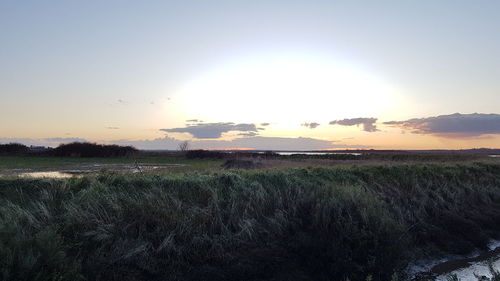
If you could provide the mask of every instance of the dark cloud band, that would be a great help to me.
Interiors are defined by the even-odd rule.
[[[357,126],[361,125],[363,126],[363,130],[367,132],[373,132],[378,131],[378,130],[375,124],[377,120],[377,118],[351,118],[353,119],[349,119],[335,120],[328,123],[331,125],[352,126],[356,125]]]
[[[367,148],[367,146],[357,145],[349,145],[338,143],[334,141],[300,137],[296,138],[279,137],[245,136],[231,140],[201,139],[189,141],[191,149],[216,149],[239,148],[243,148],[259,150],[286,150],[290,151],[311,150],[318,150],[338,148]],[[182,141],[171,137],[165,137],[152,140],[135,141],[127,140],[112,141],[112,143],[123,145],[131,145],[143,149],[169,149],[176,150]]]
[[[410,130],[414,133],[421,134],[430,134],[448,137],[470,137],[491,134],[500,134],[500,114],[480,114],[482,113],[464,114],[456,113],[449,115],[442,115],[433,117],[421,118],[417,118],[401,121],[394,121],[384,122],[385,125],[396,127],[406,130]]]
[[[189,133],[194,137],[198,139],[216,139],[221,137],[223,133],[234,131],[239,132],[255,133],[255,135],[258,134],[258,129],[255,124],[249,124],[243,123],[237,124],[230,122],[221,122],[217,123],[205,123],[189,124],[185,127],[177,128],[165,129],[161,129],[161,131],[175,133]]]

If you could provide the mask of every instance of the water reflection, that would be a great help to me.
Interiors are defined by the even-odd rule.
[[[19,174],[19,177],[36,178],[69,178],[77,176],[81,176],[82,174],[64,172],[56,171],[46,171],[44,172],[28,172]]]
[[[80,177],[86,175],[90,175],[97,174],[104,171],[109,171],[121,173],[138,173],[158,171],[174,167],[180,167],[187,166],[184,164],[138,164],[134,165],[126,164],[91,164],[89,165],[81,165],[77,168],[79,169],[50,171],[17,171],[11,174],[26,178],[63,178]],[[0,176],[2,176],[1,172]]]

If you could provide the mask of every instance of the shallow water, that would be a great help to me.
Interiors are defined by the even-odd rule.
[[[456,275],[462,281],[475,281],[479,280],[474,275],[481,276],[491,277],[491,274],[489,270],[488,262],[491,261],[494,269],[498,271],[500,268],[500,240],[492,240],[488,246],[489,251],[481,253],[477,252],[467,256],[450,256],[446,258],[430,260],[421,260],[408,267],[406,272],[409,276],[411,280],[427,280],[446,281],[450,275]]]
[[[492,275],[489,269],[489,265],[487,261],[472,263],[468,267],[450,272],[450,273],[438,276],[435,280],[438,281],[447,281],[450,275],[455,275],[462,281],[477,281],[476,275],[479,276],[485,276],[489,278],[493,276]],[[500,260],[498,259],[491,264],[496,271],[500,270]]]
[[[44,172],[29,172],[21,173],[18,175],[19,177],[34,178],[68,178],[80,176],[83,174],[63,172],[59,171],[46,171]]]
[[[97,174],[102,171],[111,171],[121,173],[138,173],[165,170],[169,168],[186,166],[186,164],[154,164],[142,163],[138,164],[122,163],[82,163],[74,166],[68,169],[52,170],[17,169],[15,169],[0,171],[0,177],[7,176],[17,176],[25,178],[64,178],[79,177],[87,175]]]

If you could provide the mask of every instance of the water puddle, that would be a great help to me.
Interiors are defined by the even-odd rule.
[[[483,276],[491,279],[492,275],[489,268],[489,264],[487,261],[479,262],[468,264],[466,268],[458,269],[442,275],[436,277],[435,281],[447,281],[451,275],[455,275],[462,281],[477,281],[478,279],[477,277],[481,277]],[[500,268],[500,260],[496,260],[496,261],[492,263],[493,268],[498,271]]]
[[[18,175],[19,177],[32,178],[69,178],[77,176],[81,176],[82,174],[71,173],[67,172],[55,171],[46,171],[44,172],[29,172],[21,173]]]
[[[459,257],[457,256],[451,256],[447,258],[422,261],[415,263],[408,268],[407,273],[410,277],[411,280],[423,280],[446,281],[451,275],[455,275],[462,281],[474,281],[478,280],[476,276],[485,276],[489,278],[491,277],[489,266],[490,261],[495,270],[500,270],[500,240],[494,240],[488,245],[489,251],[481,253],[476,253],[472,255]]]
[[[184,164],[113,164],[92,163],[88,164],[81,164],[73,169],[68,169],[48,171],[32,170],[13,170],[5,174],[0,174],[0,176],[5,175],[12,175],[27,178],[55,178],[60,179],[64,178],[79,177],[86,175],[97,174],[102,171],[106,171],[107,170],[120,173],[140,173],[164,170],[173,167],[180,167],[187,166]]]

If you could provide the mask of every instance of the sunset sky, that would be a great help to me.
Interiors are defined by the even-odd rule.
[[[487,0],[353,1],[218,1],[79,1],[75,0],[47,1],[0,0],[0,143],[19,142],[26,144],[54,146],[64,142],[79,141],[125,144],[145,149],[176,149],[180,141],[189,140],[192,148],[220,149],[241,148],[250,149],[299,150],[361,148],[386,149],[460,149],[485,147],[500,148],[500,1]]]

